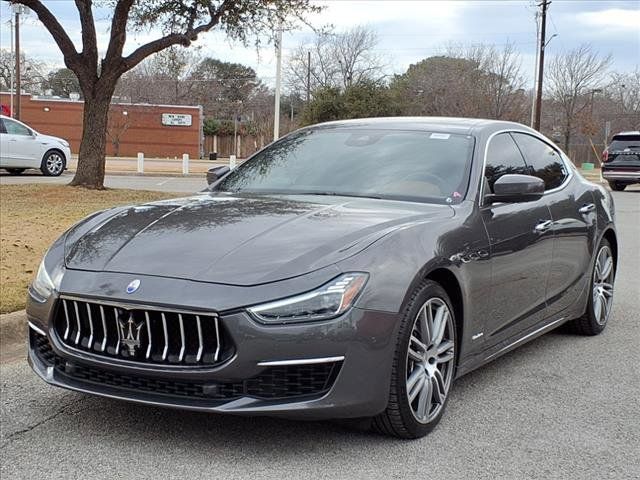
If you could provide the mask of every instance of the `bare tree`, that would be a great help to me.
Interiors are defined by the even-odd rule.
[[[257,43],[266,35],[289,25],[292,17],[299,18],[311,12],[317,12],[320,8],[311,4],[309,0],[107,0],[100,2],[101,6],[110,9],[111,21],[108,45],[102,59],[98,51],[98,47],[93,0],[75,0],[80,22],[82,49],[78,51],[68,32],[77,31],[77,27],[64,27],[42,0],[11,0],[32,9],[53,38],[63,55],[66,66],[74,72],[78,78],[84,98],[83,130],[77,171],[71,184],[103,189],[106,141],[109,105],[119,79],[151,55],[175,45],[189,46],[203,33],[219,27],[228,37],[246,43],[249,37],[255,38]],[[136,48],[128,54],[124,53],[127,34],[131,29],[155,29],[162,32],[159,37]]]
[[[27,92],[36,93],[40,92],[44,78],[42,72],[44,71],[44,67],[42,63],[38,62],[22,53],[20,60],[20,64],[22,84],[22,88]],[[0,90],[8,91],[11,85],[11,76],[15,69],[15,59],[9,50],[4,49],[0,49]]]
[[[479,114],[488,118],[521,121],[525,113],[526,105],[523,100],[523,91],[525,83],[522,71],[522,64],[520,55],[514,43],[508,42],[501,49],[489,44],[481,44],[466,46],[462,44],[450,44],[445,47],[445,56],[467,60],[476,66],[477,70],[476,74],[470,79],[472,83],[469,87],[469,94],[474,96],[474,102],[481,106]]]
[[[593,94],[602,87],[608,69],[612,61],[612,55],[602,57],[588,44],[583,44],[574,49],[556,56],[551,61],[548,69],[547,86],[548,95],[560,110],[562,126],[561,130],[565,148],[568,152],[572,136],[578,127],[578,120],[593,122],[591,118],[584,118],[588,108],[593,106]]]
[[[303,93],[308,90],[312,92],[319,88],[335,88],[344,89],[352,85],[368,83],[380,83],[386,78],[387,62],[374,50],[378,43],[376,32],[365,26],[357,26],[350,30],[339,33],[318,33],[311,44],[300,44],[289,57],[286,66],[286,80],[290,90],[297,93]]]

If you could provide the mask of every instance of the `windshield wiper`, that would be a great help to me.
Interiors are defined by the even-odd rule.
[[[374,195],[368,195],[348,193],[334,192],[324,192],[310,191],[308,192],[288,192],[287,195],[308,195],[331,196],[340,196],[349,197],[362,198],[381,199],[382,197]]]

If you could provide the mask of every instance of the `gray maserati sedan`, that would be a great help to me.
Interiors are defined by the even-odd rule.
[[[457,118],[384,118],[332,122],[300,129],[267,146],[233,171],[221,166],[211,172],[209,188],[193,196],[100,211],[73,226],[50,247],[28,292],[29,363],[45,382],[71,390],[152,405],[231,414],[280,416],[304,419],[366,419],[378,432],[405,438],[419,438],[433,429],[442,416],[455,379],[563,324],[577,334],[596,335],[604,329],[611,313],[618,250],[612,197],[606,189],[585,180],[559,148],[539,133],[517,123]]]

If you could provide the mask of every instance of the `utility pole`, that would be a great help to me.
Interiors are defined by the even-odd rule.
[[[551,4],[550,0],[542,0],[541,4],[538,5],[542,7],[541,18],[541,27],[539,49],[538,77],[537,84],[536,103],[534,129],[539,131],[540,127],[542,99],[544,67],[544,56],[546,44],[546,21],[547,7]]]
[[[310,101],[310,88],[311,66],[311,53],[312,52],[308,51],[307,62],[307,72],[306,93],[306,103],[308,104]]]
[[[14,114],[14,87],[15,69],[10,67],[10,115],[13,116]],[[10,25],[10,51],[11,55],[9,64],[14,57],[12,56],[15,54],[14,43],[13,20],[11,17],[8,22]]]
[[[21,104],[21,82],[20,59],[20,36],[19,32],[20,24],[20,14],[22,10],[22,6],[16,4],[14,5],[15,21],[15,88],[16,92],[15,109],[15,115],[12,111],[12,115],[17,119],[20,120]]]
[[[534,74],[534,80],[532,94],[530,125],[533,129],[535,122],[536,102],[537,80],[539,57],[540,28],[539,17],[540,13],[536,11],[535,15],[536,29],[536,52]]]
[[[274,141],[279,138],[280,116],[280,101],[282,54],[282,26],[279,26],[277,34],[276,57],[276,74],[275,97],[274,120],[274,130],[273,137]]]

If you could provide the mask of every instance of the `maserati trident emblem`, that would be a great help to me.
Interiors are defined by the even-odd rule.
[[[118,321],[120,333],[120,338],[123,344],[128,348],[128,352],[130,356],[134,356],[137,348],[140,348],[140,337],[141,331],[144,325],[144,321],[137,324],[133,318],[133,313],[130,313],[127,321],[119,320]]]
[[[138,287],[139,289],[141,283],[139,279],[135,279],[128,284],[126,288],[126,293],[131,294],[138,290]]]

